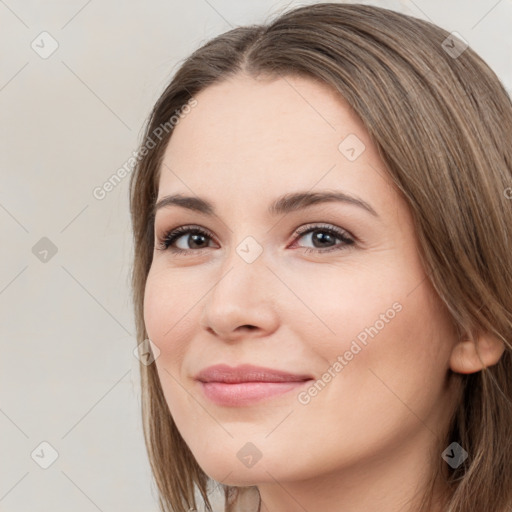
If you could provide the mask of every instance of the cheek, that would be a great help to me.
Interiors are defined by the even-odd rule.
[[[172,304],[169,304],[165,286],[150,273],[147,280],[144,297],[144,321],[148,337],[162,350],[163,349],[162,342],[166,332],[172,327],[171,319],[167,313],[173,311]]]
[[[178,337],[182,337],[181,332],[190,323],[190,319],[197,313],[197,307],[204,293],[203,289],[195,286],[186,273],[173,272],[151,268],[147,279],[144,296],[144,320],[149,337],[153,340],[160,340],[166,346]]]
[[[164,272],[158,272],[151,270],[146,283],[144,298],[144,320],[148,337],[160,348],[160,355],[156,362],[158,367],[165,367],[174,374],[176,370],[171,370],[182,362],[193,327],[194,307],[200,299],[200,292],[195,293],[190,285],[185,286],[181,284],[179,279],[172,279]]]
[[[294,289],[299,296],[307,297],[307,307],[317,315],[305,313],[304,318],[310,319],[294,323],[297,337],[308,344],[308,360],[318,362],[311,369],[316,371],[316,378],[320,378],[321,399],[310,398],[319,405],[318,414],[336,416],[345,414],[337,405],[341,400],[359,406],[364,403],[369,410],[384,411],[384,404],[396,409],[398,416],[406,410],[404,403],[416,404],[426,411],[431,407],[442,390],[449,357],[451,331],[439,307],[440,303],[417,261],[410,258],[385,264],[382,257],[380,264],[350,270],[326,268],[323,272],[332,272],[332,277],[322,276],[317,281],[328,284],[320,290],[307,278],[302,283],[294,282]],[[327,401],[332,407],[323,408]],[[317,391],[311,390],[312,395],[316,396]]]
[[[396,267],[388,263],[383,258],[374,257],[362,262],[355,260],[344,264],[319,266],[314,272],[291,269],[283,278],[294,292],[287,302],[287,317],[282,320],[291,324],[296,332],[296,338],[331,360],[353,347],[354,354],[357,350],[354,340],[363,348],[369,346],[370,342],[390,330],[390,326],[400,321],[404,308],[405,290],[409,291],[409,286]]]
[[[177,422],[188,418],[186,411],[194,411],[187,388],[190,384],[182,371],[183,367],[183,361],[189,348],[197,320],[194,316],[194,306],[200,299],[201,293],[193,293],[189,284],[184,283],[182,278],[174,279],[168,272],[151,269],[146,284],[144,298],[144,319],[147,333],[152,342],[159,348],[160,353],[155,363],[164,396],[171,413]],[[184,424],[185,431],[188,423]]]
[[[382,452],[421,431],[427,432],[424,422],[434,429],[442,413],[440,408],[446,364],[446,332],[439,317],[431,306],[428,292],[419,287],[412,295],[409,288],[398,285],[371,300],[347,300],[345,296],[339,294],[341,310],[336,312],[331,305],[330,324],[338,334],[328,339],[317,335],[310,347],[309,359],[316,362],[316,384],[309,387],[303,395],[297,397],[294,411],[295,425],[285,425],[283,430],[290,439],[306,438],[315,444],[316,455],[321,452],[324,463],[334,467],[342,460],[348,461]],[[325,443],[328,438],[338,441]]]

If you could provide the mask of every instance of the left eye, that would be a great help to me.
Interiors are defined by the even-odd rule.
[[[163,250],[169,250],[174,253],[179,254],[197,252],[208,247],[208,243],[213,237],[209,232],[201,228],[193,226],[182,226],[164,234],[160,242],[158,249]],[[301,229],[296,231],[297,239],[308,237],[315,247],[311,248],[306,248],[305,252],[311,251],[320,253],[335,250],[340,250],[354,244],[355,242],[346,231],[331,225],[316,225]],[[184,240],[184,247],[178,247],[176,244],[183,238]],[[341,240],[341,243],[335,244],[336,239]]]
[[[297,232],[299,239],[307,236],[314,245],[320,244],[313,248],[306,248],[306,252],[327,252],[335,250],[340,250],[354,244],[355,242],[346,231],[331,225],[324,226],[314,226],[299,230]],[[341,244],[330,245],[329,247],[325,247],[325,245],[335,241],[335,239],[341,240]]]

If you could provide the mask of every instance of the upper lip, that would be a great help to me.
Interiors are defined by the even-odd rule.
[[[231,367],[225,364],[218,364],[206,368],[200,371],[195,377],[196,380],[203,382],[222,382],[229,383],[252,382],[297,382],[309,380],[313,377],[309,375],[301,374],[293,374],[285,371],[247,364]]]

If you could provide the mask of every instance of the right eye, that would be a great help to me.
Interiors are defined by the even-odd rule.
[[[194,251],[193,245],[204,245],[207,240],[213,238],[209,232],[197,226],[181,226],[163,234],[159,242],[158,250],[169,250],[176,254],[182,254],[196,252],[208,247],[208,244],[203,247],[197,247]],[[173,245],[183,237],[185,248],[177,247]]]

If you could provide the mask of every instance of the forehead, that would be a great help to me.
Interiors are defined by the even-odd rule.
[[[160,196],[174,192],[191,193],[201,195],[235,194],[247,198],[267,192],[271,195],[301,189],[324,188],[345,189],[369,197],[382,195],[382,187],[390,188],[383,163],[362,122],[341,96],[328,85],[309,78],[291,76],[259,80],[243,75],[238,75],[225,81],[206,88],[195,97],[198,103],[176,126],[165,152],[160,177]]]

